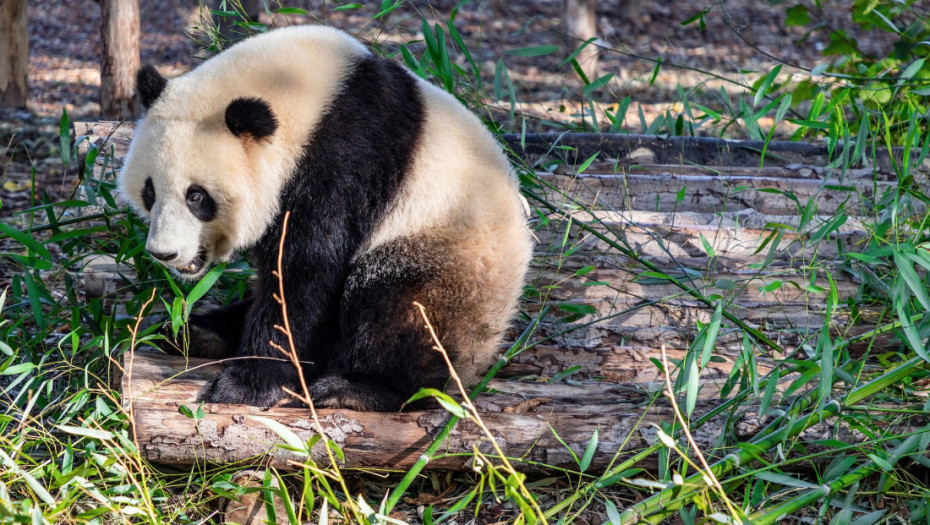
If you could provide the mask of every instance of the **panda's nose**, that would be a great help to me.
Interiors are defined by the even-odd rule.
[[[177,252],[164,252],[148,251],[152,256],[160,261],[165,262],[169,262],[177,257]]]

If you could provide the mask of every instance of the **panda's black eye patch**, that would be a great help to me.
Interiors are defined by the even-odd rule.
[[[155,202],[156,196],[152,180],[151,178],[147,178],[144,184],[141,194],[142,201],[144,206],[147,211],[151,211],[152,207],[153,207]]]
[[[204,222],[209,222],[215,218],[217,211],[217,206],[216,202],[205,188],[195,184],[190,186],[187,190],[186,195],[186,205],[193,215],[198,219]]]

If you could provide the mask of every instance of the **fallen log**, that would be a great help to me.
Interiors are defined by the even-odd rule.
[[[308,459],[275,447],[280,441],[271,428],[249,416],[272,418],[306,441],[316,432],[307,408],[273,408],[266,410],[242,405],[202,404],[203,417],[198,419],[181,415],[182,405],[197,413],[199,395],[222,370],[220,363],[140,351],[126,358],[126,370],[122,380],[123,399],[134,419],[133,431],[141,453],[151,461],[170,464],[190,464],[198,461],[231,462],[260,458],[279,468],[292,469]],[[545,467],[578,468],[574,455],[581,458],[595,431],[599,432],[598,451],[590,467],[592,472],[604,470],[616,453],[629,453],[653,444],[657,440],[656,425],[672,420],[671,408],[654,394],[634,385],[599,382],[554,385],[495,380],[489,385],[492,393],[479,395],[477,403],[483,421],[492,431],[499,446],[526,471]],[[320,420],[329,438],[335,441],[345,453],[345,468],[405,469],[414,464],[449,419],[449,414],[441,410],[386,413],[320,409]],[[429,463],[428,468],[468,468],[474,448],[489,455],[493,447],[475,423],[461,420],[444,444],[439,456]],[[702,447],[713,447],[726,418],[724,414],[695,432],[694,437]],[[313,461],[326,464],[326,450],[318,443],[312,450]],[[707,400],[700,402],[696,415],[702,414],[718,403]]]
[[[322,443],[314,445],[308,458],[278,447],[282,441],[272,429],[254,416],[272,419],[306,442],[318,431],[308,409],[275,407],[266,410],[251,406],[201,403],[196,401],[223,368],[219,362],[165,355],[149,351],[130,352],[122,379],[123,402],[133,419],[133,436],[143,456],[156,463],[186,465],[204,461],[220,463],[256,462],[291,471],[310,460],[325,466],[329,460]],[[662,382],[653,383],[651,392],[644,385],[598,381],[569,384],[552,384],[492,379],[488,392],[478,396],[476,406],[498,445],[520,471],[543,471],[554,468],[575,470],[596,432],[596,451],[586,472],[594,474],[657,442],[659,428],[675,419],[671,406],[661,395]],[[327,437],[338,444],[344,455],[340,467],[356,469],[404,470],[414,465],[451,417],[443,410],[386,413],[323,409],[317,411]],[[473,421],[461,420],[425,468],[429,469],[462,469],[479,467],[474,462],[475,450],[493,460],[493,445]],[[711,458],[716,456],[721,434],[732,428],[737,439],[748,440],[764,427],[754,406],[743,406],[721,413],[691,432],[695,443]],[[860,443],[870,440],[868,436],[830,418],[802,433],[795,445],[808,452],[828,448],[822,441]],[[721,402],[705,390],[692,416],[699,418]],[[642,468],[656,468],[656,458],[650,457],[637,464]],[[899,422],[901,432],[908,432],[907,422]]]

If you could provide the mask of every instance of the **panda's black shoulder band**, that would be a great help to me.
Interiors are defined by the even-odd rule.
[[[167,84],[167,80],[160,74],[154,66],[150,65],[146,65],[137,72],[137,90],[143,105],[147,110],[156,101],[163,91]]]
[[[225,112],[225,122],[230,131],[238,137],[245,134],[257,139],[265,138],[273,134],[277,128],[278,122],[267,102],[258,98],[237,98],[230,103]]]

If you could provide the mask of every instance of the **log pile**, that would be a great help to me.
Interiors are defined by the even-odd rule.
[[[714,309],[699,297],[724,297],[728,312],[786,349],[794,349],[823,327],[829,270],[841,300],[855,295],[859,285],[831,267],[839,253],[867,237],[861,220],[872,200],[895,184],[887,158],[866,169],[832,170],[825,146],[772,142],[762,163],[762,144],[721,140],[563,134],[510,138],[508,143],[517,158],[537,173],[539,184],[528,189],[539,242],[522,315],[511,335],[511,341],[548,306],[549,312],[528,340],[532,346],[512,359],[476,403],[502,449],[529,470],[540,465],[578,467],[570,450],[580,457],[597,430],[599,444],[590,470],[604,469],[618,451],[635,451],[656,442],[656,425],[672,422],[671,407],[659,394],[663,381],[655,363],[663,346],[672,362],[683,359],[697,332],[697,322],[709,322]],[[251,415],[273,418],[305,440],[315,432],[308,410],[204,404],[201,419],[182,415],[181,406],[196,410],[198,396],[221,369],[220,364],[139,350],[124,357],[123,400],[132,410],[135,438],[146,457],[155,462],[185,464],[200,460],[230,462],[261,456],[282,468],[302,459],[274,447],[276,435]],[[443,410],[384,414],[322,409],[319,414],[330,438],[343,447],[347,467],[403,469],[414,463],[450,417]],[[743,332],[725,320],[719,334],[713,359],[702,372],[696,417],[718,405],[722,388],[744,346]],[[472,422],[461,421],[429,468],[466,468],[474,446],[488,452],[491,445]],[[114,155],[107,166],[118,167],[131,135],[131,124],[76,123],[76,135]],[[731,414],[723,414],[697,430],[694,437],[701,447],[713,448]],[[753,346],[760,375],[772,368],[773,347]],[[842,309],[829,321],[836,332],[868,330],[868,326],[853,326]],[[324,459],[318,443],[314,459]],[[680,285],[659,275],[673,276]]]

